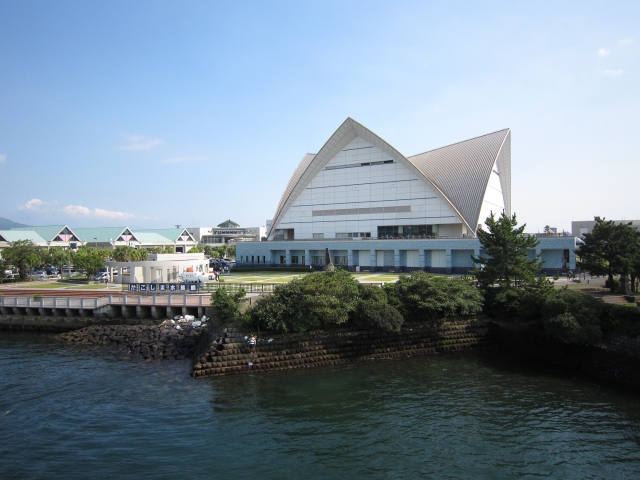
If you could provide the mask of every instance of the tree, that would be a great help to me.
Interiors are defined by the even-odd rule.
[[[247,321],[247,315],[242,312],[242,306],[246,292],[242,287],[238,292],[229,292],[224,287],[216,290],[211,297],[211,305],[213,309],[213,319],[220,325],[224,325],[228,323],[237,324],[241,324]]]
[[[111,252],[107,250],[100,250],[85,245],[80,247],[79,247],[74,256],[74,263],[75,267],[86,271],[87,277],[91,277],[103,268],[105,259]]]
[[[397,309],[388,303],[387,295],[384,289],[370,284],[358,284],[359,296],[356,308],[352,315],[353,321],[358,328],[365,329],[373,329],[391,332],[399,332],[404,322],[404,318]]]
[[[637,272],[636,266],[640,261],[640,232],[633,227],[631,223],[616,223],[599,217],[595,217],[596,224],[591,233],[583,234],[583,242],[576,250],[576,254],[579,258],[578,266],[592,275],[608,275],[607,283],[613,292],[615,286],[614,275],[620,275],[620,292],[624,294],[630,294],[629,281],[630,276],[635,276]]]
[[[526,224],[518,228],[515,214],[510,217],[503,212],[497,221],[493,215],[485,220],[488,231],[478,229],[478,236],[485,256],[472,257],[474,264],[472,273],[477,279],[483,295],[485,312],[492,316],[538,318],[542,305],[553,293],[553,284],[543,276],[536,276],[544,264],[539,258],[529,259],[529,251],[538,245],[536,238],[523,234]]]
[[[190,249],[188,253],[203,253],[204,251],[204,249],[200,246],[196,245]]]
[[[224,258],[227,252],[227,248],[228,248],[226,244],[222,244],[224,245],[219,245],[213,248],[213,257],[216,258]]]
[[[46,250],[46,255],[47,261],[45,262],[49,265],[56,266],[62,273],[62,266],[66,263],[70,263],[70,253],[59,246],[54,246]]]
[[[205,255],[210,258],[213,257],[213,250],[211,246],[209,245],[205,245],[204,250],[203,250]]]
[[[28,274],[31,268],[42,265],[42,257],[40,254],[40,249],[29,240],[20,240],[10,243],[10,246],[2,250],[2,255],[6,262],[18,268],[20,279],[24,280],[28,278]]]
[[[168,245],[164,247],[164,251],[161,253],[170,254],[175,253],[175,248],[172,246]]]
[[[406,320],[423,322],[430,321],[437,321],[450,317],[472,315],[482,312],[482,296],[469,280],[460,277],[452,278],[432,275],[421,271],[415,271],[408,275],[401,275],[395,285],[387,287],[387,291],[392,298],[391,303],[395,305]]]
[[[529,250],[534,249],[539,243],[535,237],[523,234],[526,223],[517,228],[516,215],[508,216],[503,212],[498,220],[492,215],[486,219],[485,224],[489,230],[478,229],[478,235],[482,248],[487,256],[472,257],[474,264],[472,273],[478,280],[481,287],[489,287],[498,284],[502,290],[507,290],[533,284],[537,281],[536,275],[542,268],[544,263],[539,260],[539,256],[534,259],[528,259]]]
[[[148,251],[152,254],[160,254],[164,253],[164,248],[160,246],[153,246],[155,247],[151,247]]]
[[[248,311],[252,323],[267,329],[283,332],[302,332],[322,327],[344,324],[349,320],[351,314],[356,310],[358,303],[358,282],[347,272],[339,268],[332,272],[317,272],[276,287],[273,294],[260,297]]]
[[[236,255],[236,246],[234,243],[233,245],[229,245],[226,252],[226,256],[229,258],[231,258],[235,259]]]

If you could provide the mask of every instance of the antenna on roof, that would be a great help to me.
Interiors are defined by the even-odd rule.
[[[175,224],[175,228],[177,229],[181,227],[181,225],[179,224]]]

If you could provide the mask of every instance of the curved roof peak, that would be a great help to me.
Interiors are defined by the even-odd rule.
[[[317,154],[305,154],[290,179],[278,205],[269,231],[266,236],[271,237],[276,230],[282,217],[298,196],[331,159],[355,138],[359,136],[384,152],[418,176],[423,178],[435,188],[457,213],[470,230],[475,233],[482,203],[493,166],[497,161],[505,204],[505,210],[510,214],[510,129],[505,129],[408,157],[405,156],[383,139],[350,117],[348,117],[326,142]]]

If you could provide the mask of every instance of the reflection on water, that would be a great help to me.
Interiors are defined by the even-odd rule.
[[[536,478],[640,478],[640,398],[551,367],[526,365],[517,359],[484,353],[422,357],[344,367],[200,380],[189,379],[189,361],[143,363],[96,347],[67,346],[53,341],[50,335],[0,333],[0,478],[213,478],[225,476],[248,478],[351,478],[366,475],[376,478]]]

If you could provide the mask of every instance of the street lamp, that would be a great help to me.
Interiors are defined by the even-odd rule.
[[[95,243],[95,247],[97,250],[97,237],[94,237]]]

